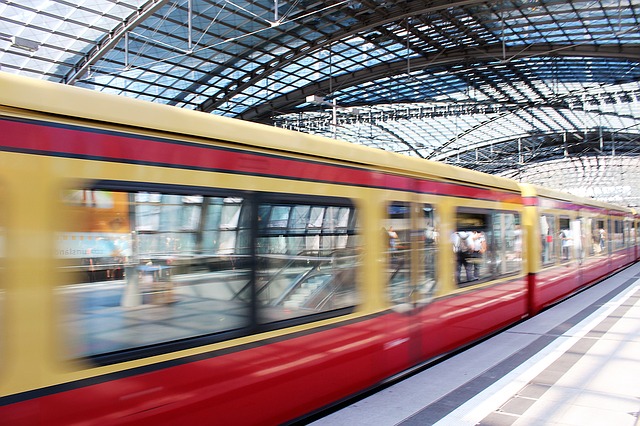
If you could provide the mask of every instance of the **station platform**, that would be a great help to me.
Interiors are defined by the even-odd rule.
[[[427,369],[312,423],[316,426],[399,425],[456,425],[511,425],[640,426],[640,262],[519,324]]]

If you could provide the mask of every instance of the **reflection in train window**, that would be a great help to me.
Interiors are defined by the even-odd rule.
[[[559,229],[556,240],[556,249],[560,254],[560,258],[561,262],[566,262],[570,260],[574,257],[573,252],[574,254],[574,229],[571,228],[570,219],[562,215],[559,219]]]
[[[522,230],[518,213],[464,208],[459,208],[456,217],[456,229],[451,237],[456,263],[454,267],[455,281],[459,286],[465,286],[480,281],[496,278],[500,276],[521,272],[522,266]]]
[[[387,265],[387,277],[388,299],[395,304],[418,303],[428,302],[432,298],[436,288],[436,265],[437,245],[439,238],[439,232],[434,209],[432,205],[404,202],[393,202],[387,206],[387,216],[381,233],[386,246],[385,250]]]
[[[493,231],[491,216],[490,212],[473,209],[464,209],[460,208],[457,212],[456,219],[456,227],[451,238],[456,261],[454,268],[455,282],[460,286],[469,284],[473,282],[490,278],[496,270],[496,258],[495,254],[496,244],[492,241]]]
[[[554,215],[548,214],[542,214],[540,217],[541,245],[542,265],[554,264],[556,260],[556,246],[555,242],[557,234],[556,227],[556,220]]]
[[[624,228],[624,224],[623,220],[617,219],[612,221],[613,223],[613,230],[612,241],[614,250],[620,249],[625,247],[626,243],[625,238]]]
[[[200,237],[199,247],[202,253],[217,256],[229,254],[249,254],[248,242],[244,244],[236,245],[237,238],[240,236],[241,241],[248,241],[244,235],[248,233],[249,225],[245,224],[239,228],[240,222],[240,214],[243,202],[243,198],[225,197],[207,197],[207,202],[203,204],[204,211],[202,212],[203,222],[202,231]]]
[[[411,276],[411,204],[407,202],[394,202],[388,205],[386,222],[381,230],[384,236],[384,241],[386,242],[388,287],[389,299],[394,303],[410,302],[412,293]]]
[[[417,245],[419,249],[423,254],[421,257],[422,272],[419,276],[419,280],[417,284],[417,294],[415,299],[418,301],[428,299],[432,297],[435,291],[436,287],[437,248],[439,240],[439,228],[435,214],[435,209],[430,205],[424,203],[421,207],[422,212],[418,217],[418,231],[420,238],[417,239]]]
[[[292,204],[277,202],[259,204],[257,250],[256,290],[259,306],[259,322],[267,323],[353,306],[357,303],[359,299],[356,288],[356,267],[359,262],[356,210],[350,205],[296,203]]]
[[[351,307],[358,301],[355,283],[355,268],[359,261],[357,250],[356,214],[349,202],[326,204],[316,202],[304,204],[265,203],[255,206],[254,201],[240,195],[215,195],[89,190],[72,190],[63,194],[68,216],[73,217],[72,228],[61,230],[57,237],[57,253],[65,283],[57,292],[66,307],[62,326],[71,338],[69,357],[95,356],[194,337],[207,336],[213,340],[256,330],[256,318],[265,323]]]
[[[500,265],[496,272],[501,275],[520,272],[522,267],[522,238],[523,238],[519,215],[511,212],[498,212],[494,214],[494,235],[496,246],[496,259]]]
[[[250,281],[251,274],[242,235],[249,226],[240,222],[240,211],[247,207],[242,198],[237,198],[143,192],[133,193],[91,190],[76,190],[65,193],[65,203],[71,214],[75,215],[74,227],[58,234],[58,252],[68,285],[61,287],[59,292],[67,308],[63,326],[73,337],[70,356],[92,356],[191,337],[240,329],[250,326],[250,305],[237,295]]]
[[[628,247],[632,246],[633,242],[632,234],[632,230],[633,222],[629,219],[628,218],[624,220],[624,232],[625,246]]]
[[[587,224],[590,234],[590,247],[588,247],[588,252],[589,256],[597,256],[602,254],[602,250],[604,243],[604,230],[600,231],[598,224],[599,220],[596,218],[589,218]]]

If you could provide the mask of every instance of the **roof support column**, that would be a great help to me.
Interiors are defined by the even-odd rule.
[[[127,30],[124,34],[124,63],[125,69],[129,69],[128,55],[129,57],[129,33]]]
[[[188,26],[188,45],[187,49],[190,53],[192,50],[192,11],[193,13],[192,6],[192,0],[188,0],[188,18],[187,22]]]

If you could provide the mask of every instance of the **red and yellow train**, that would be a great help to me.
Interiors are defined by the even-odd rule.
[[[305,134],[4,74],[0,83],[0,419],[6,425],[70,425],[279,424],[295,421],[389,380],[513,324],[638,260],[637,218],[631,210],[470,171]]]

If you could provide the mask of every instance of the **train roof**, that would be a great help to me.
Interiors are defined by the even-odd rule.
[[[512,180],[435,162],[318,136],[201,112],[98,92],[87,89],[0,72],[0,105],[50,114],[63,118],[88,120],[96,124],[103,123],[123,125],[127,127],[195,137],[217,139],[237,144],[247,148],[259,148],[312,156],[392,173],[416,176],[430,176],[446,180],[470,183],[520,192],[518,184]]]
[[[583,205],[604,209],[615,210],[633,214],[633,209],[596,200],[589,198],[576,196],[565,192],[535,185],[522,183],[524,184],[520,184],[524,196],[535,197],[543,197]]]

